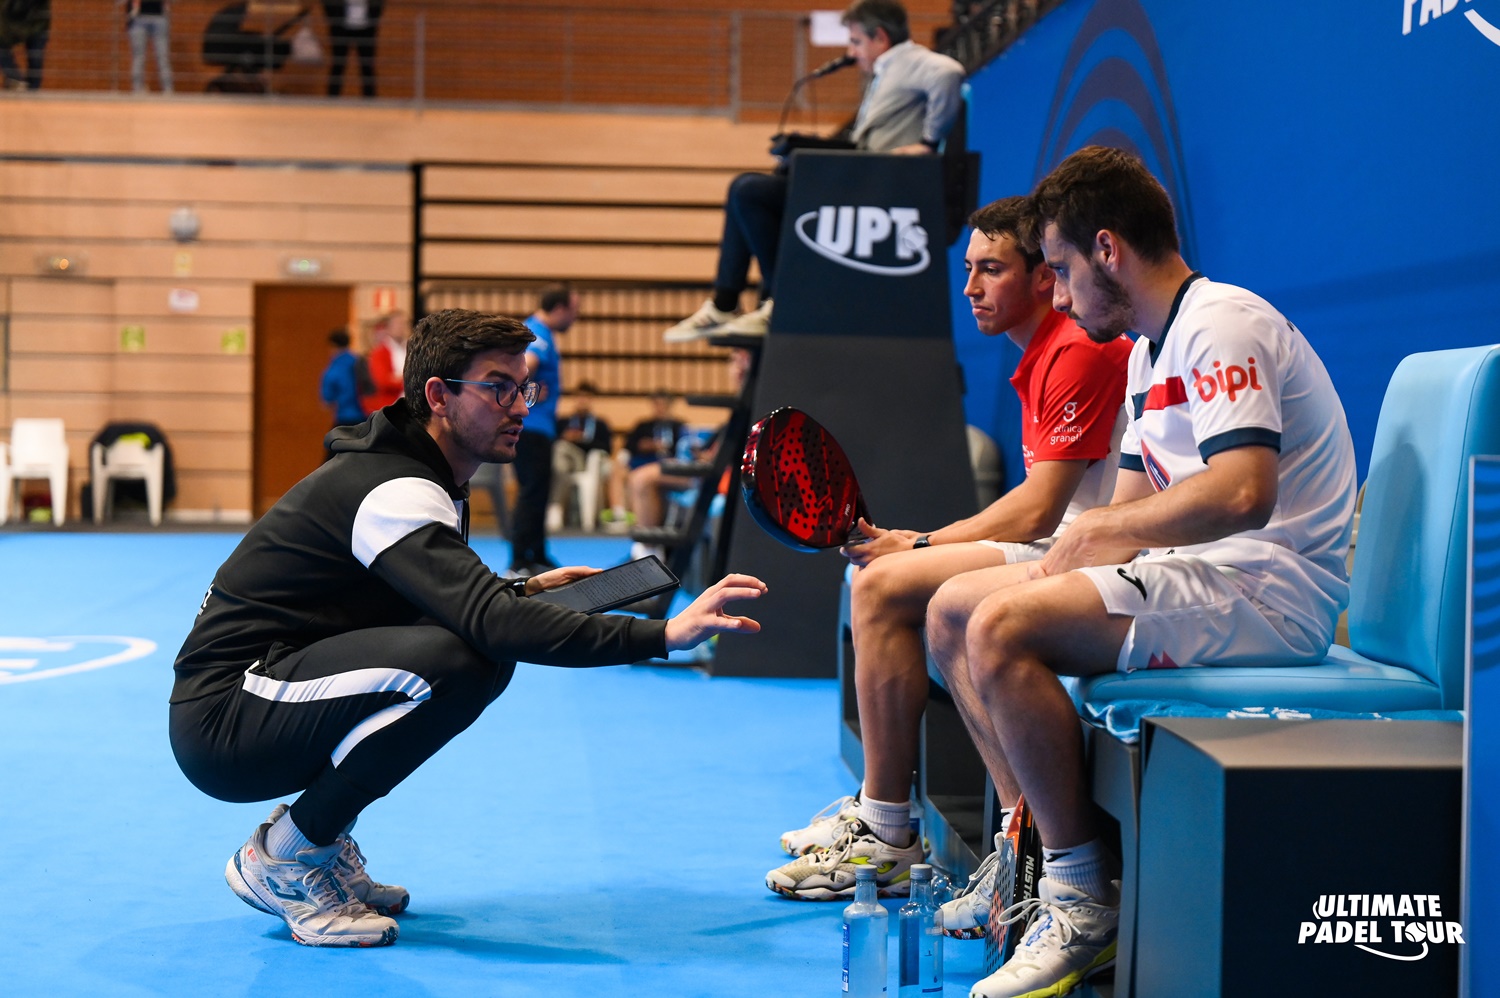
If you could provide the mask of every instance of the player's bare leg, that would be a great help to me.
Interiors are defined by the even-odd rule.
[[[1029,581],[1032,569],[1025,563],[973,571],[953,578],[940,587],[929,604],[926,621],[927,642],[947,688],[996,786],[1002,803],[1009,807],[1014,804],[1020,791],[992,721],[973,685],[969,672],[966,634],[970,618],[977,607],[996,592]]]
[[[966,653],[969,678],[1007,761],[1036,816],[1044,843],[1056,847],[1088,841],[1095,832],[1082,763],[1082,737],[1076,709],[1056,676],[1081,676],[1112,672],[1132,618],[1108,614],[1096,588],[1085,575],[1070,573],[996,591],[973,610],[966,632]]]
[[[982,600],[970,616],[965,638],[968,676],[1018,785],[1033,810],[1044,846],[1043,876],[1038,882],[1032,927],[1009,962],[973,987],[975,998],[1006,998],[1026,994],[1061,993],[1114,962],[1119,914],[1118,863],[1099,838],[1084,774],[1080,723],[1071,700],[1057,678],[1059,674],[1087,675],[1113,671],[1132,618],[1108,614],[1093,582],[1080,573],[1066,573],[1003,589]],[[1020,917],[1024,908],[1007,909],[1007,917]]]
[[[880,801],[906,800],[917,758],[920,723],[928,698],[928,680],[922,634],[928,604],[938,587],[954,575],[1004,563],[1004,553],[979,544],[954,544],[925,550],[900,552],[881,556],[854,574],[851,596],[851,615],[855,652],[855,681],[865,762],[864,792]]]

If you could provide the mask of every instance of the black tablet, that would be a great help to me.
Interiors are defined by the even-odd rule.
[[[680,582],[656,556],[648,556],[603,571],[589,577],[528,597],[534,600],[553,603],[579,612],[593,614],[628,605],[675,589]]]

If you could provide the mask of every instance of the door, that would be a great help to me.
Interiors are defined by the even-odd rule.
[[[332,415],[320,400],[321,374],[331,358],[328,336],[331,331],[351,325],[351,290],[348,286],[300,285],[257,285],[255,289],[254,336],[254,391],[253,500],[255,516],[260,516],[290,488],[320,465],[323,457],[322,438],[332,425]]]

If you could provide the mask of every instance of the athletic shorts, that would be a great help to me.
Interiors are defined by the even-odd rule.
[[[1118,671],[1205,666],[1263,666],[1317,664],[1325,657],[1329,642],[1268,606],[1247,596],[1233,581],[1234,569],[1218,567],[1190,554],[1141,557],[1126,565],[1096,566],[1077,569],[1095,584],[1109,613],[1134,618],[1117,658]]]
[[[992,548],[1004,553],[1008,565],[1041,560],[1053,544],[1055,538],[1049,537],[1037,541],[1028,543],[983,540],[975,542]]]

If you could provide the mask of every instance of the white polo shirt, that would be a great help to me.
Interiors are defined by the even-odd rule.
[[[1266,301],[1248,291],[1193,274],[1180,289],[1159,344],[1141,336],[1130,357],[1127,406],[1130,418],[1122,445],[1121,468],[1144,472],[1159,492],[1204,471],[1212,454],[1243,445],[1266,445],[1278,451],[1278,500],[1266,526],[1211,542],[1171,549],[1177,553],[1196,555],[1225,570],[1243,592],[1317,632],[1331,636],[1349,593],[1346,565],[1357,487],[1353,447],[1343,408],[1324,365],[1297,328]],[[1155,549],[1145,555],[1165,555],[1168,549]]]

